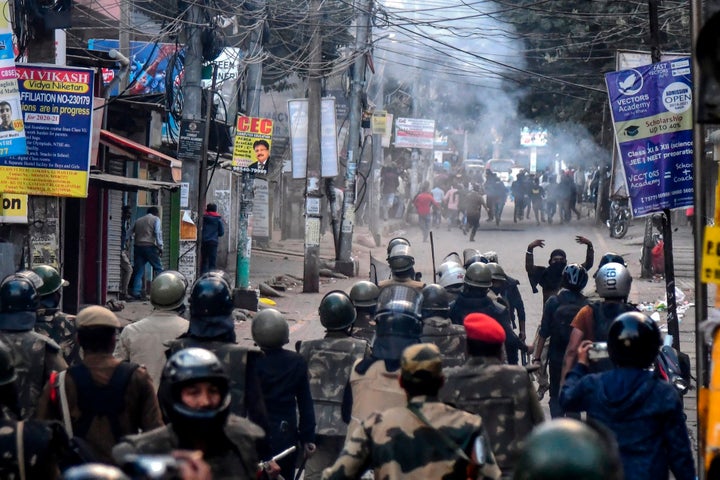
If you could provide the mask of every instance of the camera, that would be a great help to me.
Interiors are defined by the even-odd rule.
[[[588,351],[588,359],[594,361],[609,358],[608,347],[606,342],[593,342],[591,346]]]

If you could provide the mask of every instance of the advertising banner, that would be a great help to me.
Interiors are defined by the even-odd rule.
[[[605,74],[617,145],[628,187],[628,192],[633,216],[641,216],[668,209],[687,207],[693,204],[692,78],[689,58],[683,58]]]
[[[435,125],[435,121],[426,119],[404,118],[400,117],[396,120],[395,129],[395,147],[404,148],[434,149]]]
[[[93,105],[93,73],[92,69],[25,64],[17,66],[18,78],[27,143],[27,156],[0,157],[0,192],[63,197],[87,197],[91,148]]]
[[[0,212],[0,223],[9,223],[28,224],[28,219],[27,215],[28,211],[28,196],[20,194],[0,194],[1,205]]]
[[[27,153],[25,136],[15,62],[11,27],[8,19],[12,17],[10,13],[7,1],[0,1],[0,50],[0,157],[15,155],[23,155]]]
[[[293,179],[305,178],[307,166],[308,130],[308,99],[294,99],[288,101],[288,108],[290,124],[292,159],[292,169]],[[337,134],[334,98],[323,98],[321,105],[321,177],[335,177],[338,173],[337,159],[338,155],[337,142]]]
[[[249,171],[259,174],[266,174],[268,170],[268,163],[270,160],[270,153],[272,141],[273,125],[273,120],[267,118],[247,117],[242,115],[238,115],[237,119],[232,162],[233,170],[240,171]]]

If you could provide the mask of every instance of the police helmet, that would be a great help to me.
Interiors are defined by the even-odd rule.
[[[392,285],[382,289],[378,301],[378,307],[374,319],[376,324],[375,329],[375,337],[372,344],[373,358],[399,360],[404,349],[408,346],[420,342],[422,331],[421,309],[422,295],[412,288],[402,285]]]
[[[528,437],[516,463],[513,480],[558,480],[571,479],[598,480],[619,480],[623,479],[620,458],[615,444],[610,435],[606,435],[577,420],[565,418],[546,422],[538,426]]]
[[[488,288],[492,286],[492,272],[486,263],[476,262],[467,267],[464,278],[464,284],[474,287],[481,287]]]
[[[483,256],[483,255],[479,250],[472,248],[468,248],[463,251],[463,259],[464,261],[463,266],[466,270],[472,264],[476,262],[480,262],[485,264],[488,263],[487,258]]]
[[[118,468],[114,466],[98,463],[87,463],[81,465],[75,466],[68,469],[63,473],[62,478],[64,480],[129,480],[131,479]]]
[[[0,341],[0,387],[16,381],[17,377],[15,370],[12,352],[10,348],[5,343]]]
[[[404,272],[410,270],[414,265],[414,258],[412,255],[411,250],[409,245],[401,244],[397,244],[392,249],[388,256],[387,260],[390,268],[393,272]]]
[[[395,237],[388,242],[387,248],[387,252],[388,256],[389,256],[393,248],[397,245],[402,245],[411,246],[410,242],[405,238],[403,237]]]
[[[165,270],[156,277],[151,284],[150,295],[151,304],[158,310],[173,310],[181,306],[184,302],[187,286],[187,281],[184,275],[179,272],[170,270]]]
[[[436,313],[446,314],[449,310],[449,302],[447,292],[441,285],[435,284],[427,284],[422,291],[422,311],[423,317],[432,315]]]
[[[481,255],[487,259],[488,263],[499,263],[498,259],[498,255],[496,251],[487,251],[489,252],[485,252]]]
[[[381,289],[378,299],[375,317],[387,314],[397,314],[410,316],[418,320],[421,318],[422,302],[422,294],[412,288],[405,285],[394,284]]]
[[[355,322],[356,316],[356,311],[352,301],[346,293],[340,290],[335,290],[327,293],[320,302],[319,311],[320,321],[324,328],[329,331],[338,331],[345,330]]]
[[[45,296],[54,293],[64,287],[68,286],[69,282],[61,277],[59,272],[55,267],[48,265],[37,265],[32,268],[32,271],[40,277],[42,281],[42,286],[36,290],[39,296]]]
[[[352,287],[349,293],[349,297],[355,307],[375,307],[379,293],[379,289],[377,285],[372,282],[365,280],[363,280],[355,283]]]
[[[201,317],[229,315],[232,311],[234,306],[229,287],[225,281],[220,278],[211,276],[198,279],[193,286],[189,300],[190,306],[191,317]]]
[[[229,289],[232,289],[232,279],[230,275],[226,271],[219,269],[214,269],[206,272],[201,275],[198,280],[206,278],[218,278],[223,280],[227,285]]]
[[[608,353],[612,362],[617,366],[626,367],[647,368],[654,362],[662,342],[659,328],[651,318],[640,312],[627,312],[620,315],[611,323],[608,333]]]
[[[23,275],[17,273],[6,276],[0,284],[0,313],[31,312],[35,311],[38,306],[38,297],[36,289],[32,281]]]
[[[603,298],[627,298],[630,291],[632,279],[628,270],[624,265],[611,262],[599,269],[595,277],[596,289],[599,296]]]
[[[499,264],[490,262],[491,263],[487,263],[487,267],[491,270],[491,277],[494,282],[496,280],[501,281],[507,281],[507,276],[504,271],[504,270]]]
[[[609,263],[618,263],[626,267],[628,266],[624,258],[620,255],[616,253],[610,252],[606,252],[600,259],[598,265],[598,269],[593,276],[596,277],[600,269],[605,265]]]
[[[454,263],[462,265],[462,261],[459,256],[457,252],[451,252],[443,258],[443,259],[440,263],[440,265],[448,263]]]
[[[165,415],[173,425],[183,427],[194,426],[200,429],[215,426],[223,426],[229,413],[231,398],[230,399],[229,378],[217,356],[208,350],[200,348],[187,348],[174,353],[168,360],[163,370],[162,377],[162,384],[164,389],[159,396],[162,409]],[[222,396],[219,406],[215,408],[194,409],[188,406],[182,401],[181,394],[183,388],[189,385],[202,381],[209,381],[218,387]]]
[[[587,286],[588,278],[587,270],[579,264],[574,263],[565,266],[562,273],[561,282],[561,287],[577,292],[579,292]]]
[[[252,338],[257,345],[263,348],[279,348],[288,343],[289,343],[289,327],[287,322],[283,315],[276,309],[269,308],[261,311],[254,317],[251,328]]]
[[[466,271],[459,263],[443,263],[440,267],[438,284],[447,289],[448,287],[459,286],[463,284]]]

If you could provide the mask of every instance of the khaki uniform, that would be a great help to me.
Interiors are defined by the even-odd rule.
[[[515,459],[522,447],[524,440],[534,427],[545,419],[533,385],[528,373],[524,367],[504,364],[499,359],[491,357],[470,357],[463,366],[447,370],[445,384],[440,392],[440,399],[482,417],[498,464],[503,471],[503,478],[511,477]]]
[[[466,348],[466,336],[464,327],[460,325],[454,325],[449,318],[445,318],[438,316],[434,316],[423,319],[423,330],[421,338],[421,343],[431,343],[437,345],[442,355],[442,362],[444,367],[449,367],[460,366],[465,362]]]
[[[34,331],[50,338],[60,346],[63,357],[68,365],[74,365],[81,362],[80,347],[76,340],[76,333],[75,316],[58,311],[47,311],[40,309],[37,314],[37,320],[34,327]]]
[[[122,434],[127,435],[141,431],[148,431],[163,425],[159,406],[153,385],[146,370],[141,367],[133,371],[125,390],[124,409],[118,416],[118,423]],[[116,442],[110,421],[104,416],[96,416],[90,425],[84,440],[91,446],[98,461],[112,462],[111,451]],[[120,361],[114,358],[110,354],[88,353],[82,362],[89,369],[93,380],[97,385],[107,385]],[[47,384],[43,390],[38,407],[37,417],[41,419],[63,421],[62,413],[55,385]],[[84,392],[78,392],[72,375],[68,374],[65,380],[65,388],[71,421],[76,431],[83,412],[79,408],[79,397]]]
[[[471,457],[476,437],[484,437],[483,421],[480,417],[453,408],[431,397],[419,396],[411,398],[406,406],[397,407],[372,415],[362,423],[361,427],[351,433],[340,456],[333,466],[323,471],[323,480],[357,479],[368,468],[373,470],[375,479],[392,480],[467,479],[468,462],[464,457]],[[491,452],[487,451],[486,457],[475,479],[500,479],[500,471]],[[464,452],[463,457],[457,452],[458,448]]]
[[[393,275],[390,279],[384,280],[378,283],[379,290],[394,285],[402,285],[410,287],[421,293],[423,288],[425,287],[425,283],[415,280],[411,278],[399,278]]]
[[[349,410],[352,405],[347,405],[346,390],[354,363],[367,353],[368,345],[365,341],[349,337],[344,332],[329,332],[324,339],[301,342],[298,352],[307,362],[308,368],[310,388],[314,406],[316,426],[316,442],[317,448],[314,454],[307,460],[304,477],[307,480],[319,479],[323,469],[331,465],[340,454],[347,431],[347,424],[342,412]]]
[[[253,480],[257,478],[258,457],[255,446],[256,442],[265,435],[261,428],[249,421],[231,414],[228,419],[224,428],[224,438],[214,438],[213,446],[203,451],[203,459],[207,462],[211,469],[213,479],[218,480],[230,479],[235,480]],[[129,454],[164,455],[170,454],[174,450],[185,448],[192,444],[192,440],[181,442],[170,424],[142,434],[125,437],[124,441],[115,446],[112,451],[115,461],[119,463]]]
[[[187,331],[189,322],[172,311],[163,311],[157,310],[147,317],[125,327],[119,336],[114,355],[118,359],[133,362],[145,366],[154,384],[156,393],[159,387],[163,369],[166,362],[165,349],[167,348],[166,343],[174,340]]]
[[[353,402],[352,407],[352,417],[347,430],[349,435],[364,420],[374,412],[380,412],[392,407],[405,405],[407,399],[404,390],[400,387],[398,378],[400,371],[387,372],[384,360],[376,360],[363,375],[355,371],[359,361],[354,364],[350,376],[350,384],[352,391]]]
[[[62,356],[59,346],[51,339],[32,331],[15,332],[5,331],[0,331],[0,340],[12,350],[14,364],[17,375],[17,384],[18,398],[21,411],[21,418],[26,419],[35,416],[36,409],[43,389],[53,371],[59,372],[66,369],[67,365]]]

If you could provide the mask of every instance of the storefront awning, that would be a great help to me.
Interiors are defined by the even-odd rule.
[[[163,167],[171,168],[173,180],[177,182],[181,180],[182,161],[162,153],[156,150],[126,138],[110,131],[102,129],[100,132],[100,143],[113,149],[117,149],[139,160]]]
[[[101,186],[110,187],[117,190],[129,191],[146,190],[156,191],[162,189],[167,189],[171,190],[181,187],[176,183],[125,177],[103,173],[90,172],[90,183]]]

